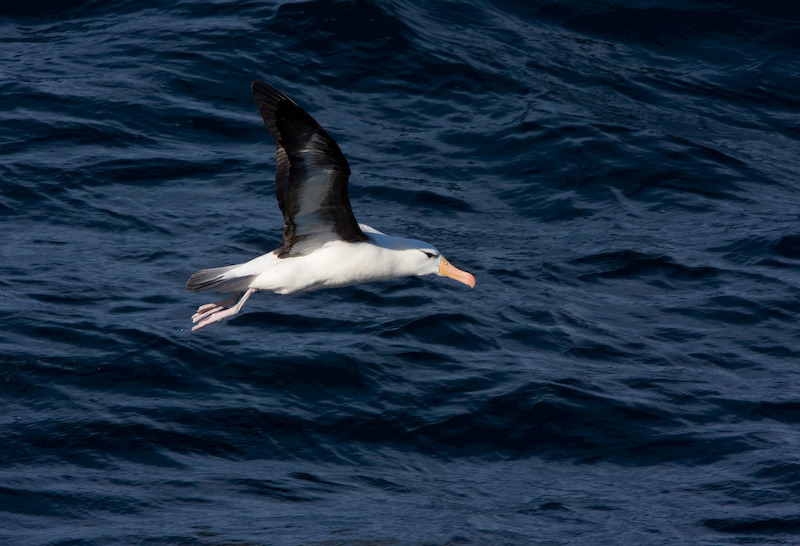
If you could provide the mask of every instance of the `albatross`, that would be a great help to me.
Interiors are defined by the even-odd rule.
[[[284,217],[283,246],[245,263],[201,270],[192,275],[186,285],[189,291],[213,290],[231,294],[223,300],[200,306],[192,318],[194,331],[238,314],[247,300],[257,291],[270,291],[281,295],[327,288],[333,288],[409,276],[439,275],[449,277],[473,288],[475,284],[474,276],[453,266],[434,246],[419,240],[390,236],[356,221],[348,196],[349,165],[336,142],[311,116],[286,95],[264,82],[254,81],[251,87],[256,105],[276,144],[276,167],[275,186],[278,203]]]

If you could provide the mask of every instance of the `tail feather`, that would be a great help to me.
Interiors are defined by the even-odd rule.
[[[239,266],[237,265],[223,267],[199,270],[192,275],[186,284],[187,289],[191,291],[198,291],[215,290],[221,292],[237,292],[247,290],[255,275],[238,276],[226,274]]]

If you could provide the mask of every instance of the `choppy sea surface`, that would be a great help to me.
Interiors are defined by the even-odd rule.
[[[92,546],[125,544],[329,546],[798,544],[800,533],[800,18],[795,2],[510,0],[190,1],[10,0],[0,6],[0,544]],[[215,295],[188,293],[183,283],[196,269],[239,263],[280,246],[282,219],[274,197],[274,145],[249,95],[253,79],[262,79],[289,94],[336,138],[352,167],[350,194],[357,219],[387,233],[427,240],[478,279],[475,290],[441,277],[413,278],[290,296],[258,293],[234,319],[191,333],[190,315]]]

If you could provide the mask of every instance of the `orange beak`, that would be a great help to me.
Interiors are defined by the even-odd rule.
[[[458,269],[451,264],[442,256],[439,268],[439,274],[448,277],[474,288],[476,282],[474,276],[467,272]]]

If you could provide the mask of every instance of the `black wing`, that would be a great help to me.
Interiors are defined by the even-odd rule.
[[[262,81],[254,81],[252,85],[253,97],[265,123],[276,142],[276,193],[280,208],[284,216],[283,245],[279,250],[280,258],[306,254],[327,241],[340,240],[350,242],[367,241],[366,237],[359,227],[352,211],[348,195],[349,166],[338,145],[315,120],[287,96]]]

